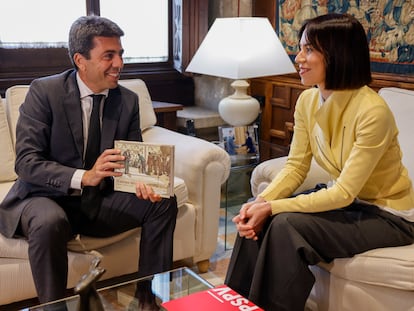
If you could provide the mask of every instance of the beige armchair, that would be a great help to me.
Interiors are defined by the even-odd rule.
[[[330,264],[325,264],[311,267],[316,279],[314,287],[308,301],[308,310],[321,311],[343,311],[347,310],[360,311],[414,311],[414,244],[408,246],[376,249],[357,255],[351,258],[337,259]],[[412,134],[412,117],[414,113],[414,91],[395,88],[383,88],[378,92],[386,100],[394,114],[400,131],[399,139],[403,154],[403,161],[409,172],[410,176],[414,179],[414,148]],[[252,193],[255,197],[262,191],[283,167],[286,157],[266,161],[257,166],[253,172],[251,180]],[[329,181],[329,177],[315,162],[304,183],[297,192],[311,188],[317,183]]]
[[[175,144],[175,174],[174,191],[177,197],[179,210],[174,238],[174,260],[191,259],[198,267],[201,272],[208,271],[209,259],[216,250],[218,233],[221,184],[228,178],[230,166],[230,158],[224,150],[211,143],[191,136],[187,136],[155,125],[156,119],[149,93],[144,82],[138,79],[120,81],[120,84],[136,92],[139,98],[141,125],[144,141],[162,143]],[[80,236],[69,242],[69,275],[67,287],[72,289],[83,274],[87,272],[92,258],[97,255],[102,257],[100,266],[104,267],[106,271],[101,280],[107,279],[136,272],[137,270],[140,229],[135,229],[107,239],[100,239]],[[36,296],[27,253],[27,242],[23,239],[8,239],[0,234],[0,306]],[[4,197],[16,178],[14,171],[14,158],[15,128],[19,112],[18,108],[23,101],[28,90],[28,85],[11,87],[7,90],[5,99],[0,99],[0,135],[2,146],[0,153],[2,164],[0,171],[0,202]]]

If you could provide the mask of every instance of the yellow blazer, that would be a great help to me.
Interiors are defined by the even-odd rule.
[[[285,166],[264,191],[259,196],[270,202],[273,214],[290,211],[303,212],[320,212],[345,207],[352,203],[357,198],[379,206],[402,211],[414,208],[414,194],[408,173],[401,161],[401,153],[397,137],[398,131],[393,115],[385,102],[375,91],[366,86],[356,90],[334,91],[324,103],[320,105],[320,94],[317,88],[305,90],[298,99],[294,116],[295,120],[294,134],[289,155]],[[312,158],[332,177],[333,185],[315,193],[289,198],[304,180],[309,170]]]

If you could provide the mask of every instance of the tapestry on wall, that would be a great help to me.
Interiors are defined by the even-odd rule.
[[[389,73],[410,74],[414,74],[414,1],[394,0],[381,0],[377,1],[371,0],[280,0],[278,7],[278,22],[277,29],[280,37],[288,53],[293,57],[298,52],[298,32],[303,22],[307,19],[311,18],[331,12],[346,13],[353,15],[359,20],[365,29],[369,40],[370,51],[372,63],[372,70],[376,72]]]

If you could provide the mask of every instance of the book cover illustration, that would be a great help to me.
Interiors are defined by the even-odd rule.
[[[264,311],[262,309],[251,302],[246,298],[242,296],[232,289],[225,285],[222,285],[217,287],[195,293],[163,303],[162,306],[165,310],[172,311],[212,311],[210,310],[219,311]]]
[[[137,181],[144,183],[151,186],[155,192],[159,194],[163,197],[169,197],[174,195],[173,191],[174,177],[174,145],[163,145],[143,142],[118,140],[114,142],[114,147],[121,150],[121,154],[125,157],[124,168],[115,170],[123,173],[122,176],[114,178],[114,190],[119,191],[135,193],[136,191],[135,186]]]

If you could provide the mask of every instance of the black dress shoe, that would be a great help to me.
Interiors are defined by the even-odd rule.
[[[162,300],[154,294],[151,287],[153,282],[150,280],[144,280],[137,283],[137,287],[135,293],[135,297],[130,303],[127,310],[130,311],[138,310],[141,311],[156,311],[165,310],[160,305]]]

